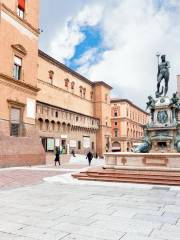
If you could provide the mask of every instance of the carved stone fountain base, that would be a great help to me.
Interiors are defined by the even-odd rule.
[[[124,168],[138,169],[142,168],[143,169],[155,169],[159,170],[160,168],[172,170],[175,169],[179,171],[180,171],[180,153],[132,153],[126,152],[120,153],[116,153],[112,152],[114,153],[105,153],[105,164],[104,168],[113,169],[126,169]]]
[[[180,185],[180,153],[121,153],[117,153],[111,152],[113,153],[105,153],[105,165],[102,167],[94,168],[90,168],[89,170],[74,174],[72,174],[73,177],[80,180],[106,181],[111,182],[118,182],[141,183],[152,184],[175,185]]]

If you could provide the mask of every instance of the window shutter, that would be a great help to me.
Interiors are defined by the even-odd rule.
[[[11,108],[11,123],[18,123],[19,125],[20,121],[20,109],[16,108]]]
[[[22,10],[23,12],[25,9],[25,0],[18,0],[18,8]]]

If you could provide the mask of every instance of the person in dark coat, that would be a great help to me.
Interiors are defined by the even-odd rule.
[[[57,146],[55,149],[55,161],[54,159],[55,163],[55,167],[56,165],[56,164],[58,161],[59,165],[61,165],[60,162],[60,150]]]
[[[88,158],[89,166],[91,165],[91,162],[93,158],[93,154],[89,151],[86,157],[87,160]]]
[[[73,157],[76,157],[74,149],[73,149],[71,153]]]

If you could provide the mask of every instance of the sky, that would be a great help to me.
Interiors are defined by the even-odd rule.
[[[171,66],[170,70],[169,95],[171,98],[172,93],[176,91],[176,75],[180,73],[180,56],[179,52],[180,44],[180,0],[65,0],[41,0],[40,23],[40,27],[42,31],[40,38],[40,49],[79,73],[86,77],[92,81],[104,81],[113,87],[111,97],[127,98],[144,109],[149,95],[153,96],[156,90],[157,78],[157,51],[161,54],[165,54]]]

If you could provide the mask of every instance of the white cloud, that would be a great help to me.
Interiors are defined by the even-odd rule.
[[[144,106],[148,95],[154,93],[156,89],[157,59],[155,55],[157,51],[167,54],[167,58],[171,63],[171,73],[169,85],[171,91],[176,91],[176,76],[180,71],[180,67],[179,54],[178,50],[180,45],[180,0],[167,0],[161,1],[163,4],[160,8],[157,3],[161,0],[120,0],[122,1],[110,0],[105,1],[99,0],[94,1],[86,1],[86,3],[79,13],[71,18],[71,25],[68,25],[69,18],[63,30],[59,28],[59,34],[53,41],[51,45],[51,51],[53,55],[61,60],[69,59],[74,55],[76,46],[83,40],[84,36],[80,31],[80,26],[87,25],[93,26],[99,23],[103,38],[103,45],[109,49],[103,52],[99,62],[92,63],[90,58],[91,52],[86,52],[79,61],[81,64],[79,71],[94,81],[100,80],[105,81],[115,87],[114,94],[119,97],[129,98],[139,105]]]
[[[73,57],[75,53],[75,47],[85,39],[85,35],[81,31],[81,27],[85,26],[89,26],[91,27],[96,26],[99,22],[101,18],[103,10],[101,6],[97,5],[91,7],[87,5],[80,11],[78,15],[71,18],[67,19],[66,24],[63,29],[61,29],[55,37],[50,44],[50,54],[54,57],[62,62]]]

